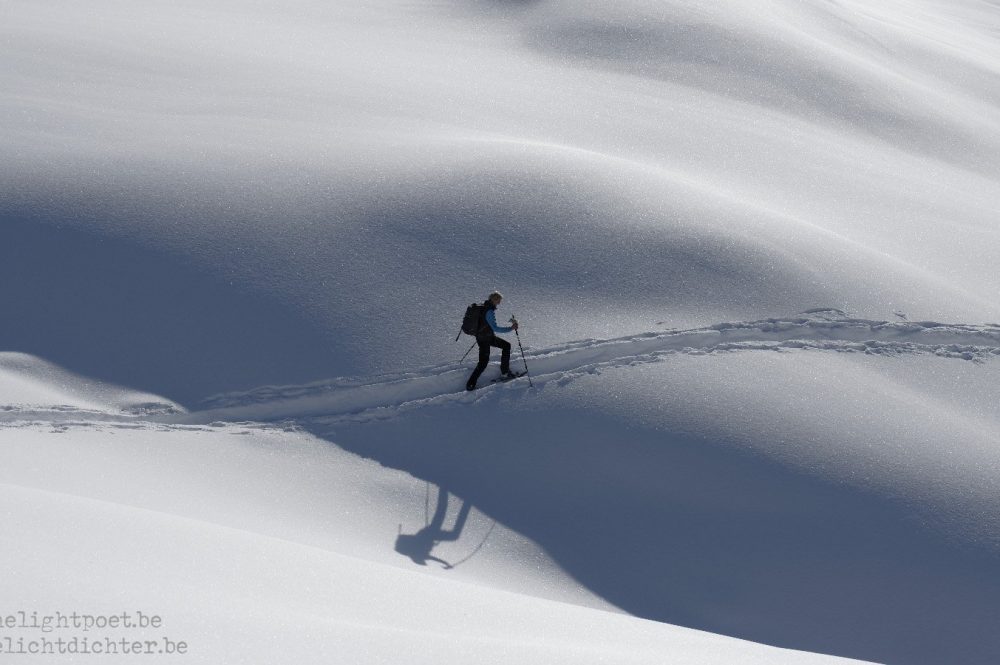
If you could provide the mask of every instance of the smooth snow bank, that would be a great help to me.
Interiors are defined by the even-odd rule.
[[[36,408],[48,411],[74,413],[78,417],[81,412],[88,412],[91,417],[103,414],[113,417],[174,413],[183,410],[177,404],[158,396],[107,384],[74,374],[52,363],[24,353],[0,352],[0,411],[21,418]],[[48,417],[55,417],[57,413],[49,413]]]
[[[80,426],[58,435],[28,427],[0,432],[6,460],[0,485],[9,531],[17,534],[17,549],[6,553],[3,565],[18,572],[5,583],[5,598],[26,611],[96,614],[142,611],[162,618],[160,630],[6,631],[13,639],[127,637],[187,643],[185,662],[216,663],[300,662],[412,663],[659,663],[665,658],[677,663],[832,663],[844,660],[777,649],[704,633],[423,574],[342,552],[344,531],[384,528],[388,501],[374,502],[373,487],[406,491],[403,475],[378,468],[302,435],[224,426],[208,431],[147,428],[124,433],[105,425]],[[308,476],[316,477],[318,463],[328,488],[330,503],[302,501],[318,488],[285,477],[293,461]],[[481,554],[494,576],[499,572],[496,551]],[[361,495],[352,497],[341,486],[360,471],[364,477],[351,488]],[[72,657],[47,657],[45,662],[71,662]],[[529,582],[522,567],[515,585]],[[279,518],[280,506],[296,508]],[[212,474],[222,485],[204,483]],[[373,517],[379,526],[358,522]],[[533,591],[545,593],[537,578]],[[393,532],[381,533],[388,546]],[[504,542],[503,528],[492,535]]]

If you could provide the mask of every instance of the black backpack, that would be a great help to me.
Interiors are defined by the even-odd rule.
[[[461,330],[464,333],[472,336],[476,336],[484,326],[483,316],[485,308],[483,304],[473,303],[467,307],[462,321]]]

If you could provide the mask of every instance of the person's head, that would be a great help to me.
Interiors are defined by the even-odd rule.
[[[499,305],[502,300],[503,296],[499,292],[495,291],[490,294],[488,299],[492,302],[495,307]]]

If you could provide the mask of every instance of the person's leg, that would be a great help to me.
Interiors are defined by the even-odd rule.
[[[480,376],[488,365],[490,354],[490,342],[483,340],[477,340],[479,351],[479,362],[467,382],[467,389],[470,390],[474,389]]]
[[[472,506],[468,500],[463,500],[462,505],[460,509],[454,527],[448,531],[441,530],[439,538],[440,542],[449,541],[457,541],[461,536]]]
[[[495,346],[501,349],[501,364],[500,366],[501,374],[506,374],[510,372],[511,344],[505,340],[495,337],[491,341],[492,346]]]

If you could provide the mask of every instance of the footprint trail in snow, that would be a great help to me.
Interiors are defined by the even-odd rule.
[[[658,332],[605,340],[587,339],[545,349],[527,350],[526,358],[536,389],[551,383],[563,384],[575,378],[613,368],[656,362],[672,354],[706,355],[730,352],[811,350],[891,356],[907,354],[926,354],[978,362],[1000,355],[1000,326],[901,321],[891,322],[850,318],[838,309],[815,309],[797,316],[748,322],[721,323],[692,330]],[[322,417],[326,420],[362,420],[388,418],[398,411],[451,402],[475,401],[487,391],[527,389],[527,383],[489,384],[472,394],[463,390],[469,367],[453,364],[385,376],[325,381],[296,386],[266,386],[249,391],[222,394],[205,400],[202,410],[171,418],[175,422],[202,424],[214,421],[275,420]]]

